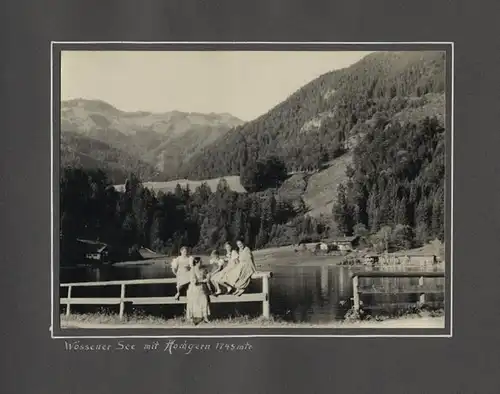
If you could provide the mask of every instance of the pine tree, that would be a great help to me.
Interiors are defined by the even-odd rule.
[[[333,207],[333,213],[335,222],[336,220],[338,231],[344,235],[348,235],[352,233],[354,222],[354,212],[353,208],[349,203],[347,198],[345,186],[342,184],[340,184],[337,189],[337,198],[336,202]]]
[[[429,214],[428,210],[427,201],[424,197],[419,202],[415,210],[416,237],[416,238],[421,244],[425,244],[428,240],[429,234],[430,234],[429,229]]]
[[[380,208],[378,190],[375,184],[372,189],[368,198],[367,205],[368,223],[368,227],[371,233],[375,233],[379,230],[380,226],[380,214],[379,212]]]
[[[255,243],[255,248],[259,249],[264,247],[267,244],[268,240],[268,235],[263,222],[261,222],[261,225],[258,232]]]
[[[150,241],[149,245],[153,250],[161,252],[163,248],[164,244],[162,237],[162,214],[158,211],[154,214],[150,230]]]
[[[212,239],[212,235],[214,232],[214,227],[210,222],[209,218],[205,217],[203,220],[200,230],[199,239],[198,245],[201,250],[208,250],[213,244]]]
[[[241,209],[237,209],[234,215],[231,228],[231,237],[234,241],[241,238],[244,234],[244,229],[243,212]]]
[[[122,225],[122,242],[123,246],[129,248],[136,244],[137,238],[137,223],[135,217],[132,213],[128,213],[125,218]]]
[[[400,224],[401,225],[407,225],[408,223],[407,210],[407,204],[406,199],[404,196],[402,199],[397,201],[395,205],[394,218],[394,224],[396,225]]]
[[[248,227],[245,233],[244,239],[245,245],[247,245],[253,248],[255,247],[253,238],[252,236],[249,228]]]
[[[444,239],[444,211],[443,207],[444,203],[444,193],[442,193],[442,189],[439,189],[436,193],[434,197],[432,208],[432,218],[431,231],[433,236],[443,241]]]
[[[175,190],[174,193],[175,197],[180,201],[183,201],[184,197],[184,192],[180,184],[176,184]]]

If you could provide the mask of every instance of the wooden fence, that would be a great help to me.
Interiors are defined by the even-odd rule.
[[[424,287],[424,278],[445,278],[445,272],[401,272],[367,271],[365,272],[357,272],[352,274],[353,294],[353,304],[354,310],[359,311],[361,302],[359,297],[363,294],[419,294],[419,300],[417,305],[422,306],[426,304],[426,294],[440,294],[444,293],[444,289],[430,289]],[[360,287],[359,278],[419,278],[418,286],[409,287],[402,289],[398,289],[390,291],[386,291],[372,287]]]
[[[181,297],[177,301],[174,296],[162,297],[126,297],[126,286],[133,285],[172,284],[176,284],[176,278],[159,278],[157,279],[148,279],[126,280],[93,282],[64,283],[60,284],[61,288],[68,287],[67,296],[60,298],[60,305],[66,305],[66,316],[69,316],[71,312],[71,305],[119,305],[119,319],[123,319],[125,304],[129,303],[133,305],[153,305],[186,304],[186,297]],[[239,296],[230,295],[210,296],[210,302],[217,303],[262,302],[262,316],[266,318],[270,317],[270,301],[269,280],[272,276],[272,272],[255,272],[251,279],[262,279],[262,293],[255,293],[243,294]],[[80,287],[101,287],[104,286],[120,286],[120,297],[88,298],[74,298],[71,294],[73,288]]]

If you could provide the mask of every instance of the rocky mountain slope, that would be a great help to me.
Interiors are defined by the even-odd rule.
[[[429,112],[444,113],[444,99],[437,100],[437,104],[429,108],[429,102],[435,103],[437,99],[426,97],[427,95],[444,97],[445,85],[445,54],[441,52],[378,52],[369,55],[350,67],[325,74],[307,84],[261,117],[237,127],[205,147],[181,167],[180,176],[184,178],[200,179],[239,174],[249,162],[262,159],[273,155],[281,158],[289,171],[320,169],[327,163],[341,155],[370,128],[376,127],[378,122],[405,113],[420,117]]]
[[[61,102],[61,135],[72,133],[74,137],[66,138],[64,144],[78,156],[82,154],[88,156],[90,160],[103,160],[102,153],[106,149],[104,145],[100,145],[97,153],[93,151],[80,152],[79,147],[87,137],[107,144],[112,151],[113,166],[122,167],[123,171],[128,171],[131,156],[140,162],[147,163],[156,169],[157,177],[166,178],[177,177],[177,169],[191,157],[199,152],[202,148],[220,138],[232,128],[244,122],[228,114],[210,114],[188,113],[176,111],[161,113],[137,112],[128,112],[122,111],[103,101],[95,100],[76,99],[67,101]],[[63,156],[63,163],[72,161]],[[153,176],[147,172],[143,175]]]

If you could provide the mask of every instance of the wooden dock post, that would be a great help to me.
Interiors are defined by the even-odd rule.
[[[119,319],[122,320],[123,320],[124,310],[125,288],[125,284],[121,284],[120,304]]]
[[[70,314],[70,302],[71,296],[72,286],[68,286],[67,300],[66,309],[66,316],[69,316]]]
[[[426,293],[422,292],[419,297],[419,305],[420,307],[424,305],[426,300],[425,299],[425,294]],[[422,288],[424,284],[424,277],[422,276],[420,277],[419,278],[419,287],[421,287]]]
[[[262,278],[262,291],[264,295],[263,306],[263,317],[267,319],[270,317],[270,305],[269,284],[269,279],[268,275],[263,275]]]
[[[352,279],[353,281],[353,306],[355,311],[359,311],[360,307],[359,287],[359,277],[356,275],[354,275]]]

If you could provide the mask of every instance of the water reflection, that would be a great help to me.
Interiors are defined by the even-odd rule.
[[[322,265],[308,266],[276,266],[271,269],[274,275],[270,282],[271,313],[275,316],[289,321],[319,323],[342,319],[351,306],[352,282],[351,276],[355,269],[347,267]],[[61,282],[100,281],[174,277],[169,266],[163,263],[123,266],[111,266],[95,268],[61,269]],[[260,303],[247,303],[235,304],[221,303],[212,305],[213,316],[221,318],[242,315],[259,316],[262,311]],[[388,291],[400,291],[406,287],[418,285],[418,278],[361,278],[359,284]],[[127,296],[147,297],[156,296],[172,296],[175,292],[175,285],[155,284],[153,285],[127,286]],[[362,299],[366,305],[385,305],[386,303],[415,302],[418,296],[410,294],[386,295],[364,295]],[[119,296],[119,286],[92,288],[77,288],[72,290],[72,297]],[[184,310],[184,305],[168,305],[166,306],[145,306],[132,310],[165,317],[171,317],[182,314]],[[444,278],[429,278],[426,285],[438,289],[444,289]],[[71,309],[76,312],[94,312],[104,307],[74,305]],[[372,268],[374,270],[422,270],[422,267],[397,267]],[[262,290],[261,281],[253,281],[247,292],[258,292]],[[440,293],[427,296],[430,301],[442,301],[443,297]],[[425,267],[425,271],[440,270],[436,267]],[[116,307],[107,308],[115,312]],[[65,295],[63,288],[60,296]],[[363,266],[362,270],[371,269]]]

